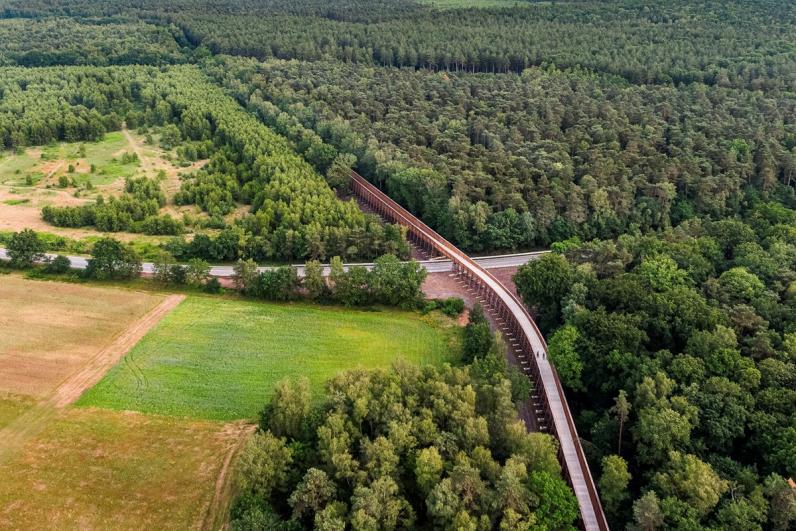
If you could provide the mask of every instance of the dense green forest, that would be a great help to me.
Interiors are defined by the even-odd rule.
[[[239,482],[241,494],[232,510],[232,529],[345,529],[366,530],[389,529],[572,529],[579,510],[573,493],[562,478],[555,439],[546,434],[528,433],[512,402],[512,386],[504,374],[505,362],[502,355],[493,353],[469,368],[438,368],[399,364],[389,371],[349,371],[328,381],[324,402],[314,408],[307,381],[282,381],[262,414],[262,430],[252,439],[241,455]]]
[[[200,0],[179,0],[166,4],[150,0],[131,6],[116,0],[92,2],[87,0],[6,1],[4,17],[59,15],[157,20],[178,25],[192,43],[205,45],[214,52],[266,58],[329,59],[358,63],[488,72],[522,71],[526,67],[552,63],[564,68],[577,66],[622,76],[635,83],[701,82],[741,87],[793,89],[796,78],[792,30],[796,17],[792,3],[773,0],[714,2],[707,0],[656,2],[649,0],[630,0],[606,2],[518,2],[516,7],[441,10],[404,0],[387,1],[343,0],[328,2],[317,0],[245,2],[234,0],[207,3]]]
[[[611,238],[630,230],[659,230],[695,216],[725,217],[740,212],[750,189],[771,192],[796,178],[796,100],[791,96],[701,85],[679,87],[630,85],[610,77],[542,69],[527,70],[521,75],[448,73],[321,62],[267,62],[228,58],[207,65],[209,72],[281,133],[292,136],[290,117],[339,149],[356,155],[358,171],[385,186],[389,193],[463,248],[471,250],[512,249],[542,245],[573,236]]]
[[[785,481],[796,474],[796,64],[796,3],[784,1],[635,0],[530,2],[474,8],[399,0],[186,0],[125,3],[115,0],[0,0],[0,65],[145,64],[149,67],[3,69],[0,73],[0,143],[9,148],[67,140],[91,140],[122,126],[166,129],[182,142],[183,156],[205,151],[211,163],[184,183],[175,201],[200,207],[216,229],[188,240],[178,236],[165,247],[178,260],[283,260],[407,253],[400,231],[336,198],[331,187],[345,193],[347,170],[354,168],[460,246],[475,253],[551,246],[556,253],[519,270],[516,287],[540,323],[565,386],[612,528],[790,530],[796,523],[796,493]],[[279,473],[245,485],[233,517],[239,529],[354,525],[363,529],[420,526],[477,529],[569,526],[568,493],[557,487],[557,470],[539,486],[538,466],[517,459],[518,447],[508,445],[480,392],[502,388],[504,375],[485,386],[479,375],[484,358],[481,350],[469,372],[350,374],[331,384],[336,394],[319,407],[339,424],[332,426],[315,411],[295,416],[293,428],[277,428],[288,416],[275,401],[267,408],[263,432],[249,450],[253,477],[276,463]],[[65,225],[97,224],[96,211],[131,211],[121,198],[85,209],[57,211]],[[128,195],[149,206],[130,215],[128,228],[154,215],[159,204],[157,191],[132,184]],[[438,439],[406,439],[386,421],[398,419],[417,429],[440,430]],[[358,269],[347,279],[351,301],[367,291],[366,275]],[[427,419],[418,389],[428,390],[445,412]],[[447,430],[464,410],[472,430],[464,438]],[[476,391],[474,406],[448,403],[467,386]],[[485,418],[489,434],[477,448],[468,446]],[[565,514],[548,518],[546,498],[559,500]],[[376,390],[367,395],[351,378],[366,381]],[[508,508],[501,497],[524,485]],[[235,222],[224,221],[240,207],[248,211]],[[483,322],[476,341],[491,342]],[[391,410],[385,397],[406,408]],[[534,488],[554,489],[541,498]]]
[[[83,23],[67,18],[49,18],[41,20],[15,19],[0,20],[0,66],[12,65],[31,66],[70,65],[92,65],[159,64],[184,62],[186,58],[174,37],[181,38],[182,34],[176,27],[168,28],[138,22],[130,23],[115,23],[107,22]]]
[[[643,509],[661,515],[667,529],[787,529],[796,522],[796,503],[782,477],[796,477],[796,212],[775,202],[757,201],[744,218],[715,221],[692,220],[657,236],[623,235],[617,239],[587,243],[571,241],[556,245],[557,253],[522,267],[516,277],[517,287],[527,304],[538,312],[538,322],[549,339],[550,355],[561,375],[578,418],[581,433],[593,443],[594,462],[616,453],[626,460],[633,480],[628,491],[612,488],[602,496],[613,522],[624,522]]]
[[[185,29],[190,39],[217,52],[266,58],[333,59],[345,62],[487,72],[520,71],[527,67],[553,63],[561,67],[581,67],[608,72],[638,83],[699,82],[755,88],[793,88],[794,76],[792,39],[793,9],[785,2],[758,3],[751,10],[746,3],[734,2],[717,10],[717,3],[676,1],[664,4],[648,2],[627,3],[607,10],[602,2],[543,5],[539,4],[517,9],[478,9],[437,12],[418,10],[386,20],[357,20],[281,15],[258,19],[245,15],[190,17],[177,15],[171,19]]]

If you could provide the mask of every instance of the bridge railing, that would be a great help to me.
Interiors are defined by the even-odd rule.
[[[379,214],[407,228],[409,238],[425,250],[441,254],[453,262],[455,271],[459,272],[467,281],[485,293],[489,301],[497,310],[507,329],[519,342],[520,348],[529,359],[536,390],[542,398],[546,415],[550,422],[549,429],[559,442],[559,457],[567,479],[574,491],[579,503],[582,525],[585,529],[608,530],[607,522],[557,373],[547,359],[547,346],[544,338],[522,302],[496,278],[464,253],[361,176],[352,171],[352,190],[356,196]]]

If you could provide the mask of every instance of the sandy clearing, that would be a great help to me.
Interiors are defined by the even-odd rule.
[[[60,206],[79,206],[90,201],[80,198],[76,198],[67,192],[51,190],[42,190],[32,194],[25,195],[13,194],[0,189],[0,231],[18,231],[28,228],[36,231],[54,234],[74,239],[80,239],[88,237],[112,237],[121,241],[126,242],[138,239],[143,240],[149,239],[146,235],[130,233],[108,233],[86,228],[67,228],[50,225],[41,218],[41,207],[45,204],[56,204]],[[18,200],[21,199],[30,199],[29,203],[10,205],[3,202],[7,200]],[[49,195],[51,193],[58,195]]]
[[[122,131],[124,136],[128,143],[132,148],[135,154],[143,161],[144,157],[139,145],[134,139],[127,128],[123,128]],[[123,154],[126,151],[122,149],[119,155]]]
[[[175,193],[180,189],[182,182],[180,175],[184,173],[190,173],[202,168],[210,161],[206,160],[199,160],[184,168],[177,166],[166,158],[169,154],[159,147],[153,146],[142,146],[141,141],[132,135],[125,127],[122,131],[131,149],[137,154],[140,161],[140,169],[142,173],[147,174],[151,177],[156,177],[161,170],[167,176],[161,184],[170,203]],[[120,155],[127,150],[121,150]]]
[[[65,160],[57,160],[55,161],[48,162],[41,165],[41,170],[45,175],[44,180],[48,180],[65,164]]]

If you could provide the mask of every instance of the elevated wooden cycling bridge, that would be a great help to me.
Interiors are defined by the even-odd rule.
[[[518,364],[533,382],[533,396],[536,425],[540,430],[552,434],[559,442],[559,457],[565,476],[575,493],[580,509],[581,526],[587,530],[607,530],[608,526],[557,372],[548,359],[546,342],[527,310],[517,297],[489,272],[361,176],[352,171],[351,191],[366,207],[388,220],[406,227],[409,240],[431,256],[443,256],[453,262],[453,273],[484,302],[485,310],[491,313],[504,336]]]

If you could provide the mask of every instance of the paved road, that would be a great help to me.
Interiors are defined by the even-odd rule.
[[[535,252],[479,257],[473,259],[484,268],[489,269],[520,266],[550,251],[538,251]],[[426,270],[432,273],[452,271],[452,261],[443,259],[419,261]],[[234,274],[232,265],[216,265],[211,267],[210,275],[218,277],[230,277]],[[82,269],[87,268],[87,258],[78,256],[69,256],[72,269]],[[151,262],[144,262],[141,269],[145,273],[151,273],[155,270]],[[346,268],[355,265],[360,265],[369,269],[373,267],[373,263],[352,263],[346,264]],[[293,265],[297,270],[299,276],[304,276],[304,264]],[[8,256],[5,248],[0,248],[0,259],[7,260]],[[329,275],[329,265],[324,267],[324,275]],[[275,267],[259,267],[262,272]],[[55,254],[48,253],[47,257],[55,257]]]

